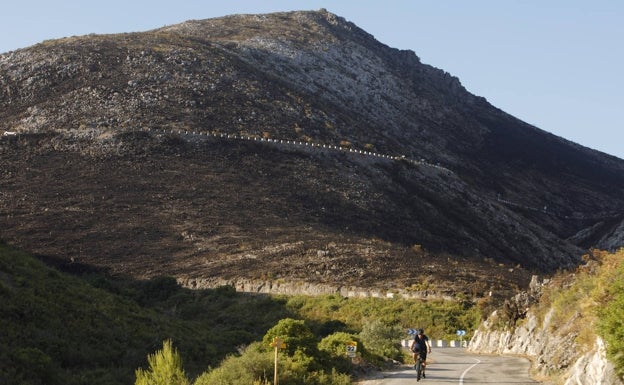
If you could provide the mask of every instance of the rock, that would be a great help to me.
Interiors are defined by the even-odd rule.
[[[553,325],[552,309],[540,320],[532,311],[527,311],[521,322],[517,322],[504,328],[500,327],[501,314],[497,311],[492,313],[473,336],[468,346],[468,350],[476,353],[499,354],[511,354],[528,356],[533,362],[533,371],[544,377],[557,374],[564,378],[566,385],[594,385],[599,384],[620,385],[624,384],[615,374],[612,364],[607,360],[603,341],[597,336],[593,348],[588,351],[576,344],[575,339],[578,333],[568,333],[566,325]],[[519,300],[522,305],[526,304],[526,299],[532,296],[527,293],[515,297],[514,301]],[[531,287],[537,290],[541,285],[534,278]]]

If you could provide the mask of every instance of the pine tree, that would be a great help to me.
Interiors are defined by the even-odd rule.
[[[163,349],[158,351],[153,354],[148,355],[149,370],[144,370],[140,368],[136,370],[136,378],[135,385],[189,385],[189,381],[186,376],[182,367],[182,360],[177,350],[173,348],[171,339],[163,341]]]

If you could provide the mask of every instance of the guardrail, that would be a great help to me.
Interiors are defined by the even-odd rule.
[[[430,344],[431,342],[432,347],[445,348],[454,348],[462,347],[464,348],[468,346],[468,340],[436,340],[430,339]],[[401,345],[405,348],[409,348],[412,341],[412,339],[401,340]]]

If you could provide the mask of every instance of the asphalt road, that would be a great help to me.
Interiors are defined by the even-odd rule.
[[[421,379],[419,384],[454,385],[481,384],[496,385],[521,385],[538,384],[540,383],[530,379],[529,374],[530,362],[526,359],[518,357],[487,355],[478,355],[469,353],[463,348],[434,348],[429,356],[425,379]],[[417,383],[415,369],[405,367],[400,370],[385,373],[385,378],[370,382],[370,385],[404,385]]]

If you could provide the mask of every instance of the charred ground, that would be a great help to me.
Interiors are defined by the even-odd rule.
[[[420,62],[414,53],[387,48],[349,22],[325,11],[232,17],[186,23],[146,33],[68,38],[1,55],[0,129],[15,133],[0,140],[0,237],[36,254],[88,263],[135,276],[220,277],[323,282],[334,286],[409,287],[476,294],[525,286],[531,273],[546,273],[579,263],[581,254],[589,247],[614,248],[623,245],[624,162],[566,141],[513,118],[466,91],[455,77]],[[405,160],[367,156],[341,151],[247,140],[239,138],[270,138],[341,146],[397,156]]]

